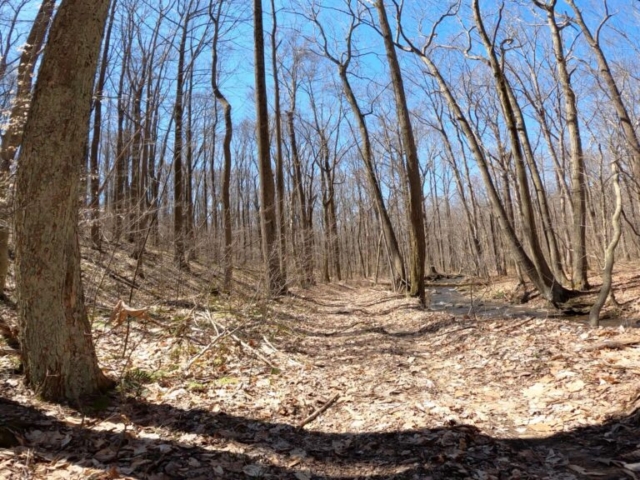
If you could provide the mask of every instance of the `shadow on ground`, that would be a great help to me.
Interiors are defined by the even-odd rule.
[[[125,403],[115,403],[97,419],[86,417],[81,425],[59,421],[34,408],[0,397],[0,432],[15,434],[26,445],[11,447],[18,454],[28,449],[32,451],[32,464],[40,462],[54,464],[62,459],[68,463],[101,470],[109,474],[103,478],[118,478],[114,472],[138,479],[220,478],[229,479],[251,478],[306,479],[461,479],[465,478],[526,479],[549,478],[556,479],[591,478],[588,473],[597,473],[600,479],[626,478],[620,465],[606,465],[605,459],[626,459],[631,462],[640,436],[640,412],[599,425],[587,427],[541,439],[514,439],[496,438],[480,433],[474,426],[451,424],[441,428],[377,433],[328,433],[298,428],[292,425],[210,412],[204,409],[185,410],[165,404],[157,405],[129,398]],[[48,437],[42,432],[54,432],[57,438],[65,438],[60,447],[35,440]],[[166,436],[145,435],[150,429],[163,428]],[[123,422],[111,431],[99,430],[100,426],[111,425]]]

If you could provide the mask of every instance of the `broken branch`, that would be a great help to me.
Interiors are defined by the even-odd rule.
[[[314,420],[320,415],[330,408],[339,398],[341,394],[337,393],[321,407],[315,411],[310,415],[298,424],[298,429],[303,427]]]

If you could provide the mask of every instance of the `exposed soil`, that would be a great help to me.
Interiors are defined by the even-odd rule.
[[[118,279],[104,276],[94,315],[94,333],[101,362],[107,373],[122,380],[117,392],[102,398],[86,399],[75,409],[43,403],[24,387],[13,356],[0,356],[0,447],[0,478],[70,478],[201,479],[265,478],[527,479],[637,478],[640,473],[640,390],[640,330],[623,326],[594,329],[568,319],[524,317],[510,318],[475,315],[458,307],[443,311],[420,310],[416,301],[364,283],[315,286],[271,302],[211,295],[215,279],[205,279],[206,268],[195,266],[193,274],[159,273],[148,267],[135,307],[151,306],[148,318],[129,319],[119,325],[106,321],[117,297],[127,300],[125,286],[117,293]],[[170,298],[162,297],[173,274],[180,279]],[[97,275],[100,262],[93,256],[86,272]]]

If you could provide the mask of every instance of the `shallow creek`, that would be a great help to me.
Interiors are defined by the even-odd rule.
[[[489,298],[487,293],[482,286],[477,286],[472,289],[465,285],[466,293],[462,293],[455,284],[462,283],[463,279],[448,279],[440,285],[436,282],[427,287],[431,302],[428,308],[433,311],[446,312],[456,315],[468,315],[483,319],[494,317],[503,318],[526,318],[531,317],[543,319],[563,319],[588,324],[588,315],[567,315],[551,307],[532,307],[525,304],[512,304],[502,300]],[[639,326],[637,317],[633,319],[623,318],[604,318],[600,321],[602,326],[616,326],[635,327]]]

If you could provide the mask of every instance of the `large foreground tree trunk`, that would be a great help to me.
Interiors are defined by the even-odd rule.
[[[37,60],[40,54],[51,19],[55,5],[55,0],[46,0],[41,4],[21,55],[18,68],[17,87],[13,104],[5,130],[1,137],[0,156],[0,295],[4,292],[9,263],[8,253],[11,216],[12,190],[10,184],[10,175],[11,167],[18,149],[21,144],[25,120],[29,107],[31,96],[32,80]]]
[[[94,393],[112,384],[99,370],[84,302],[80,268],[80,253],[78,239],[78,220],[80,176],[87,138],[93,80],[96,70],[101,40],[110,0],[63,0],[55,17],[43,59],[23,137],[20,167],[17,174],[16,213],[17,272],[19,304],[18,313],[24,364],[28,383],[44,398],[50,400],[76,400],[82,395]]]

